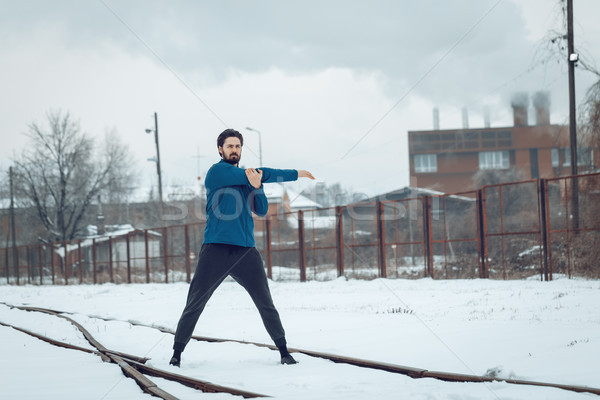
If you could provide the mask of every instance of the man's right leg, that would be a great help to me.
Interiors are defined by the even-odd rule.
[[[179,321],[175,335],[173,348],[174,352],[173,357],[170,362],[171,365],[180,366],[181,355],[192,335],[196,324],[206,304],[216,289],[227,276],[228,265],[222,265],[226,255],[227,250],[222,245],[208,244],[204,244],[200,252],[198,262],[194,275],[189,288],[186,304]]]

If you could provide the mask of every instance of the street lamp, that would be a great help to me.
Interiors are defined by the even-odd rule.
[[[262,145],[261,132],[258,130],[254,129],[250,127],[246,127],[246,130],[252,131],[257,133],[259,137],[259,155],[260,167],[264,166],[263,165],[262,152]]]
[[[155,111],[154,115],[155,127],[154,129],[144,129],[147,134],[154,132],[155,137],[156,149],[156,157],[148,158],[148,161],[156,162],[158,179],[159,201],[160,201],[161,209],[162,210],[163,203],[162,182],[161,172],[160,155],[159,146],[158,129],[157,114]]]

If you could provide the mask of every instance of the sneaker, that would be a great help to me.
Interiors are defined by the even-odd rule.
[[[180,367],[180,359],[174,356],[173,356],[169,362],[169,364],[174,366],[176,367]]]
[[[281,364],[285,364],[290,365],[299,363],[289,354],[288,354],[281,357]]]

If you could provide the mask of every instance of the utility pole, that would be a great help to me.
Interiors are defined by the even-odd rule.
[[[145,129],[146,133],[151,133],[153,130],[154,132],[156,147],[156,160],[150,158],[149,161],[156,161],[158,180],[159,202],[160,202],[161,216],[162,218],[163,206],[163,202],[162,179],[161,168],[160,155],[159,140],[158,127],[157,114],[155,111],[154,116],[155,127],[154,130],[150,129]]]
[[[18,254],[17,252],[16,241],[15,213],[14,208],[14,192],[13,175],[13,171],[12,167],[9,167],[9,172],[10,194],[10,206],[11,228],[12,243],[13,255],[13,262],[15,270],[15,274],[17,282],[17,285],[19,285]]]
[[[157,170],[158,178],[159,194],[159,198],[161,206],[161,210],[162,208],[163,202],[162,179],[161,168],[160,155],[159,142],[158,125],[157,118],[157,114],[155,111],[154,115],[155,125],[155,131],[154,129],[157,157]]]
[[[578,55],[574,49],[573,26],[573,0],[567,0],[567,30],[568,52],[569,97],[569,118],[570,140],[571,175],[575,177],[578,173],[578,167],[576,125],[576,110],[575,87],[575,66],[578,60]],[[578,229],[579,225],[578,182],[578,178],[574,177],[572,180],[571,186],[573,221],[573,229]]]

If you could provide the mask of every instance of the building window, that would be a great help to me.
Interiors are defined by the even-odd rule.
[[[552,148],[552,167],[559,167],[560,163],[559,156],[559,149],[557,148]]]
[[[509,158],[509,151],[490,151],[488,152],[479,152],[479,168],[482,170],[504,169],[508,169],[510,165]]]
[[[414,156],[414,168],[416,173],[426,173],[437,172],[437,154],[419,154]]]
[[[593,165],[593,149],[589,147],[581,147],[577,149],[577,156],[578,160],[577,165],[580,166],[589,166]],[[570,160],[571,160],[570,148],[564,148],[564,153],[565,161],[563,166],[570,166],[571,164]]]

